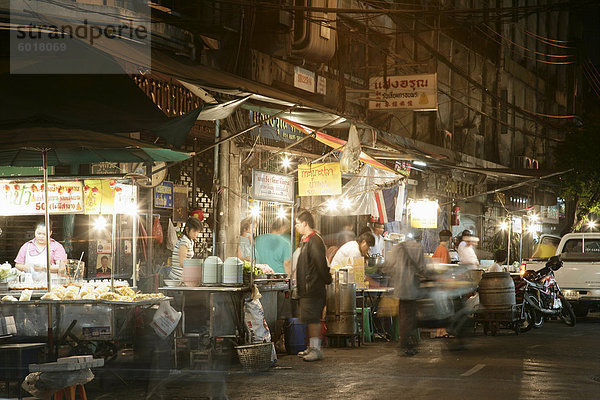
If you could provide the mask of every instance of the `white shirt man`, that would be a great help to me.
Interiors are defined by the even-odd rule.
[[[333,258],[331,264],[333,266],[339,265],[343,267],[347,265],[349,258],[351,263],[353,258],[368,256],[369,247],[376,242],[373,236],[370,232],[362,233],[356,240],[349,241],[340,247]]]
[[[459,245],[457,249],[458,254],[460,263],[463,264],[472,265],[476,267],[479,266],[479,261],[475,253],[474,246],[476,246],[479,240],[477,237],[469,236],[465,236],[462,241]]]
[[[372,232],[375,239],[375,245],[370,247],[369,252],[369,256],[384,256],[384,239],[382,235],[384,231],[384,225],[380,222],[374,222],[371,228],[371,232]]]

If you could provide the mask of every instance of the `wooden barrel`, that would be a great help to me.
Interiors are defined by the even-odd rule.
[[[479,294],[480,304],[487,309],[505,309],[510,308],[516,304],[514,283],[509,273],[507,272],[489,272],[483,274],[480,282],[479,283]]]

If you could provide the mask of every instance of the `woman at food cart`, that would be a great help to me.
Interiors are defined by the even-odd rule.
[[[175,280],[182,280],[183,276],[183,270],[184,260],[193,258],[194,254],[194,243],[202,229],[202,223],[198,218],[190,217],[186,222],[180,239],[175,245],[172,255],[172,267],[168,278]]]
[[[252,255],[251,234],[252,226],[254,231],[254,235],[256,235],[257,227],[256,221],[253,221],[251,217],[241,220],[240,229],[240,241],[238,247],[238,258],[244,261],[251,261]]]
[[[15,264],[16,268],[27,273],[31,273],[34,281],[46,281],[47,275],[47,256],[46,252],[47,248],[46,227],[45,222],[41,221],[36,225],[33,239],[22,245],[15,259]],[[50,273],[58,273],[60,261],[67,261],[67,255],[63,246],[58,242],[50,238],[49,248],[50,252]],[[49,230],[49,234],[52,235],[52,226],[50,223]]]

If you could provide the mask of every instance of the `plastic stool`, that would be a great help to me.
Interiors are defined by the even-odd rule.
[[[70,386],[62,389],[54,393],[54,400],[62,400],[64,395],[65,400],[75,400],[77,391],[81,400],[87,400],[87,397],[85,389],[83,385],[73,385],[75,386]]]
[[[357,313],[361,313],[363,318],[363,342],[373,342],[374,339],[373,334],[374,329],[373,325],[373,321],[370,307],[364,307],[364,314],[361,307],[356,309]]]

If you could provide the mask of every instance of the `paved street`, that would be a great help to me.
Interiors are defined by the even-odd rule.
[[[250,375],[237,371],[231,372],[227,385],[227,393],[230,399],[287,399],[292,398],[315,399],[513,399],[589,399],[600,398],[600,360],[597,355],[600,344],[600,314],[595,314],[571,328],[558,321],[549,321],[540,329],[516,336],[511,330],[501,330],[495,337],[483,335],[480,328],[468,342],[468,349],[460,351],[449,351],[447,345],[454,339],[424,339],[418,354],[411,358],[400,356],[395,343],[379,342],[368,344],[358,349],[325,349],[325,360],[317,363],[307,363],[295,356],[280,356],[279,367],[267,373]],[[196,371],[185,371],[180,374],[171,376],[154,387],[151,398],[163,398],[173,400],[207,398],[206,378]],[[92,398],[143,398],[144,389],[120,388],[116,391],[100,393],[96,391],[90,393]]]

